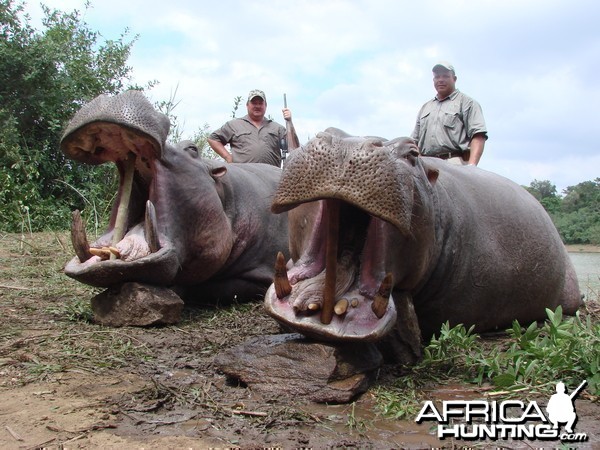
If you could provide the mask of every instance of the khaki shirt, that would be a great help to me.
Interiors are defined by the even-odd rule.
[[[235,163],[264,163],[273,165],[279,167],[281,163],[281,142],[286,136],[286,128],[279,124],[269,119],[264,119],[262,126],[258,128],[252,123],[247,115],[243,117],[231,120],[226,123],[220,128],[210,134],[209,138],[220,141],[223,145],[230,144],[230,149]]]
[[[441,101],[435,98],[424,104],[418,114],[416,124],[411,136],[416,142],[422,154],[433,156],[444,153],[469,150],[470,141],[475,134],[482,132],[487,140],[487,131],[481,107],[478,102],[457,90],[455,90],[450,96]]]

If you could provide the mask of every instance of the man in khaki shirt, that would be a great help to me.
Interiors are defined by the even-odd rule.
[[[241,118],[237,118],[229,121],[220,128],[211,133],[208,138],[208,143],[213,150],[229,163],[234,162],[244,163],[249,162],[271,164],[280,168],[281,162],[281,147],[286,148],[286,128],[272,120],[265,118],[267,104],[265,92],[259,90],[251,90],[248,96],[247,103],[247,115]],[[291,111],[285,107],[282,111],[285,121],[291,121]],[[230,153],[225,147],[226,143],[230,145]]]
[[[423,105],[418,114],[415,127],[411,136],[416,142],[422,154],[426,156],[432,156],[450,160],[455,163],[474,165],[478,164],[482,155],[487,137],[487,131],[481,107],[478,102],[456,89],[455,85],[457,79],[454,68],[450,63],[440,62],[433,67],[433,81],[437,94],[434,98]]]

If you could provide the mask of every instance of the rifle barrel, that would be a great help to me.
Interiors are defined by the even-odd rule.
[[[587,380],[585,380],[569,395],[570,399],[573,399],[579,392],[584,386],[587,382]]]

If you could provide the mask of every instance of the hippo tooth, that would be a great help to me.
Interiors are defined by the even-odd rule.
[[[343,298],[336,303],[336,304],[334,308],[334,312],[338,315],[342,315],[346,313],[347,310],[349,305],[349,301],[347,299]]]
[[[120,251],[115,247],[112,246],[108,247],[108,249],[110,252],[112,254],[116,256],[116,258],[120,258]]]
[[[309,303],[307,309],[311,311],[315,311],[319,309],[320,309],[320,305],[317,303]]]
[[[109,259],[111,253],[107,246],[102,248],[89,248],[89,251],[92,255],[100,257],[103,260]]]
[[[75,210],[72,214],[71,239],[74,250],[79,259],[83,263],[93,256],[90,252],[88,242],[80,212],[79,210]]]
[[[123,239],[126,231],[127,218],[129,213],[129,203],[131,195],[136,158],[135,154],[130,153],[127,158],[123,160],[124,171],[122,187],[118,209],[114,227],[114,231],[112,241],[113,246]],[[113,254],[112,259],[117,258]]]
[[[360,301],[356,298],[354,298],[352,299],[350,304],[352,308],[356,308],[358,306],[359,302]]]
[[[388,273],[384,278],[379,288],[378,292],[374,297],[372,305],[372,309],[377,318],[380,319],[383,317],[387,309],[390,295],[393,283],[393,277],[391,273]]]
[[[336,286],[337,280],[337,261],[338,245],[339,227],[340,201],[328,199],[326,200],[327,216],[327,232],[326,255],[326,272],[325,285],[323,295],[323,302],[321,316],[321,323],[326,325],[331,323],[333,317]]]
[[[291,293],[292,289],[289,280],[286,267],[285,258],[282,252],[278,252],[276,260],[275,269],[274,281],[273,282],[275,289],[278,300],[287,297]]]
[[[150,200],[147,200],[146,205],[145,219],[144,226],[144,230],[145,238],[149,246],[150,252],[155,253],[160,249],[160,245],[158,237],[158,233],[156,215],[155,208],[153,204]]]

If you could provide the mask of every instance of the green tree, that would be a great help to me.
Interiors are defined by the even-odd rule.
[[[59,149],[61,133],[68,121],[83,104],[102,93],[114,94],[130,87],[131,69],[126,63],[136,36],[127,41],[127,30],[116,40],[102,40],[100,33],[91,31],[77,10],[70,13],[51,10],[42,4],[44,15],[42,32],[31,27],[29,15],[23,14],[23,4],[10,0],[0,0],[0,117],[0,175],[2,228],[8,231],[18,231],[24,227],[34,230],[63,227],[71,209],[92,206],[101,210],[114,191],[115,181],[113,168],[87,166],[70,162]],[[96,199],[104,204],[98,206]]]
[[[529,187],[525,186],[523,187],[534,196],[542,205],[551,216],[560,209],[561,200],[557,195],[556,186],[548,180],[538,181],[540,180],[533,180]]]
[[[557,197],[556,186],[548,180],[533,180],[529,187],[525,187],[530,193],[540,201],[546,198]]]
[[[556,218],[555,223],[559,232],[566,243],[579,244],[589,244],[600,245],[600,178],[597,178],[593,181],[585,181],[575,186],[571,186],[565,189],[565,196],[561,203],[561,208]]]

